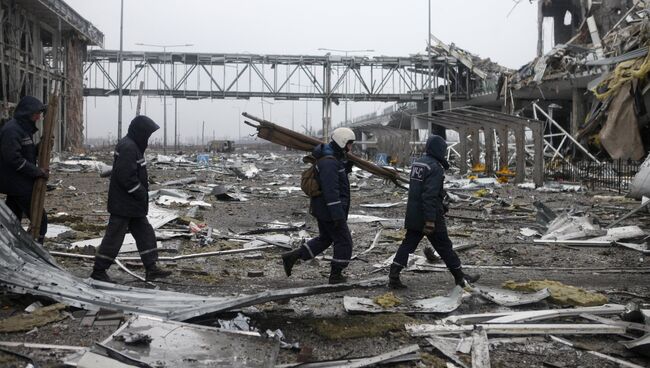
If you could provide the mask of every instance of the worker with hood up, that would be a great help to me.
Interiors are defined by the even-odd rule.
[[[331,262],[331,270],[329,278],[329,284],[337,284],[346,282],[348,278],[341,273],[349,264],[351,257],[353,244],[351,234],[347,224],[347,220],[350,207],[350,185],[348,176],[352,169],[352,164],[347,159],[347,154],[351,149],[355,139],[355,133],[349,128],[341,127],[334,130],[331,137],[331,142],[327,144],[320,144],[314,148],[312,155],[316,160],[317,180],[322,194],[310,198],[310,212],[317,219],[319,232],[318,236],[309,240],[306,244],[282,255],[282,260],[285,272],[288,277],[291,275],[293,266],[299,259],[306,260],[313,259],[333,244],[333,258]]]
[[[38,149],[34,142],[34,136],[38,131],[36,124],[42,117],[46,111],[46,106],[37,98],[30,96],[26,96],[21,99],[16,107],[13,118],[4,125],[0,131],[0,192],[7,194],[6,204],[20,221],[25,214],[29,219],[31,212],[31,201],[34,183],[38,177],[49,178],[49,172],[38,167],[36,163]],[[47,229],[47,217],[44,210],[41,222],[38,243],[43,243]]]
[[[463,272],[459,258],[452,248],[452,243],[448,235],[445,219],[446,206],[442,203],[446,194],[443,188],[444,176],[444,170],[449,168],[449,164],[445,158],[447,146],[445,141],[441,136],[431,135],[426,142],[425,154],[413,163],[410,175],[409,193],[405,221],[406,234],[394,258],[389,271],[389,287],[395,289],[402,289],[407,287],[401,281],[399,276],[402,269],[406,267],[408,263],[409,254],[414,253],[422,238],[426,237],[445,263],[455,280],[456,285],[464,286],[479,279],[479,275],[468,275]]]
[[[110,216],[105,235],[96,254],[94,266],[91,278],[101,281],[112,282],[106,271],[115,260],[123,243],[126,232],[130,231],[136,242],[137,248],[145,269],[146,281],[169,276],[172,272],[159,268],[156,263],[158,258],[155,233],[147,218],[149,206],[147,165],[144,155],[150,137],[159,127],[153,120],[146,116],[141,115],[133,119],[130,124],[127,135],[118,142],[115,149],[113,167],[109,186],[108,199],[108,210]]]

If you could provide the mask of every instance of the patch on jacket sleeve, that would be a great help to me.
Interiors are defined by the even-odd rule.
[[[410,176],[410,180],[423,181],[425,176],[426,171],[429,167],[428,165],[420,163],[414,163],[412,167]]]

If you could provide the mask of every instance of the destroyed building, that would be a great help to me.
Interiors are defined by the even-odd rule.
[[[244,111],[242,121],[256,130],[256,140],[292,150],[273,150],[216,139],[205,147],[182,147],[183,153],[172,154],[150,147],[145,156],[150,182],[148,221],[155,230],[160,262],[173,272],[169,279],[146,281],[134,236],[127,234],[110,273],[114,284],[88,278],[108,220],[106,191],[114,155],[111,148],[77,154],[55,152],[44,206],[51,221],[44,245],[38,245],[1,200],[0,204],[0,365],[14,367],[375,367],[644,367],[650,365],[650,211],[650,158],[630,172],[608,163],[620,151],[621,162],[635,156],[639,139],[645,157],[648,153],[640,96],[647,100],[647,5],[638,1],[614,11],[611,2],[539,1],[540,17],[557,17],[557,46],[519,70],[512,70],[431,36],[432,69],[425,56],[358,58],[333,55],[315,56],[126,52],[128,82],[123,92],[134,95],[146,69],[164,65],[186,71],[184,78],[214,62],[216,74],[235,64],[235,70],[255,70],[324,71],[309,76],[323,88],[316,93],[282,90],[260,71],[261,90],[232,90],[226,85],[208,89],[177,83],[167,92],[146,83],[139,95],[176,98],[318,98],[323,100],[323,128],[328,131],[328,106],[347,97],[339,88],[346,71],[354,70],[358,79],[381,86],[394,73],[415,81],[404,94],[378,89],[349,94],[349,100],[396,101],[396,105],[346,122],[357,134],[356,150],[347,156],[354,165],[350,174],[351,209],[348,220],[354,243],[346,284],[326,285],[332,251],[307,261],[288,278],[279,256],[299,247],[318,233],[318,225],[309,212],[309,199],[300,188],[302,174],[311,167],[304,158],[323,138],[299,133]],[[482,274],[480,280],[464,288],[455,285],[439,255],[423,252],[424,243],[412,254],[402,276],[409,289],[388,290],[386,273],[403,238],[411,158],[421,152],[422,141],[432,130],[446,135],[451,166],[443,183],[450,200],[447,221],[449,234],[465,268]],[[33,19],[72,9],[51,0],[2,2],[3,7]],[[116,50],[94,50],[85,55],[86,70],[99,70],[118,61]],[[113,74],[105,72],[105,87],[89,79],[83,93],[88,96],[115,95]],[[582,175],[572,180],[554,175],[559,160]],[[60,21],[63,39],[80,31],[66,20]],[[388,70],[378,80],[366,79],[374,67]],[[22,70],[22,65],[3,60],[3,70]],[[603,55],[595,44],[592,22],[597,25]],[[425,81],[428,74],[437,75],[432,89]],[[431,95],[434,111],[428,115],[427,95]],[[571,24],[564,25],[567,9],[572,13]],[[235,77],[228,84],[247,84]],[[290,75],[277,84],[291,84]],[[599,176],[586,169],[601,168]],[[573,113],[584,108],[584,118]],[[584,101],[576,106],[575,93]],[[607,139],[625,139],[611,145]]]
[[[55,147],[56,151],[80,149],[83,144],[83,62],[87,47],[92,45],[103,46],[104,35],[88,21],[82,17],[62,0],[1,0],[0,25],[1,30],[0,67],[1,102],[0,117],[5,120],[13,116],[13,109],[23,95],[31,95],[47,103],[50,94],[56,89],[60,104],[59,115],[56,121]]]

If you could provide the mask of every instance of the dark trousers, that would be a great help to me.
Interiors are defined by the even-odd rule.
[[[436,231],[427,236],[428,240],[450,270],[461,268],[461,262],[452,247],[452,243],[448,235],[447,229],[444,221],[436,221]],[[407,229],[406,235],[398,250],[392,262],[405,268],[408,263],[409,254],[414,253],[422,238],[425,236],[423,232],[415,230]]]
[[[137,248],[143,264],[147,269],[154,265],[158,258],[155,233],[152,227],[146,217],[140,217],[134,218],[119,216],[111,214],[109,220],[105,235],[95,257],[95,261],[94,268],[98,270],[107,270],[116,258],[123,243],[126,232],[129,229],[135,240]]]
[[[313,258],[320,254],[331,245],[333,244],[333,258],[331,265],[333,269],[341,270],[347,267],[350,261],[352,254],[352,240],[349,228],[346,222],[340,222],[339,226],[335,228],[335,222],[331,221],[324,221],[318,220],[319,235],[311,239],[301,247],[301,259],[308,260]]]
[[[17,196],[8,195],[6,199],[6,204],[19,220],[20,221],[25,216],[30,219],[31,215],[31,195]],[[48,221],[47,216],[44,210],[43,213],[40,228],[40,232],[39,237],[37,241],[42,244],[44,241],[47,230]]]

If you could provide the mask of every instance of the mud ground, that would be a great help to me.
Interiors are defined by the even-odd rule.
[[[448,226],[453,242],[477,245],[458,254],[466,267],[477,266],[481,276],[480,285],[497,286],[508,280],[522,281],[548,279],[606,294],[610,303],[648,302],[650,298],[648,283],[650,260],[639,252],[621,248],[582,248],[551,245],[534,245],[532,239],[519,234],[522,227],[538,227],[533,201],[538,199],[557,212],[575,209],[590,213],[605,224],[638,206],[638,202],[593,196],[617,196],[613,192],[545,193],[505,185],[479,201],[453,203],[449,213]],[[281,350],[277,364],[308,360],[312,361],[369,356],[417,343],[433,355],[419,363],[401,363],[401,367],[440,366],[435,356],[443,357],[422,339],[409,337],[403,328],[403,320],[430,323],[447,315],[347,315],[342,306],[343,295],[373,298],[389,291],[385,286],[294,299],[284,303],[268,303],[243,310],[259,331],[281,329],[289,343],[298,342],[303,351]],[[312,235],[317,233],[316,221],[308,214],[308,199],[299,191],[288,194],[278,189],[282,186],[299,186],[302,154],[294,152],[274,152],[276,159],[268,159],[268,152],[258,152],[260,157],[245,159],[263,170],[253,179],[241,179],[229,170],[201,170],[191,167],[172,167],[149,162],[151,189],[168,180],[197,176],[199,184],[232,184],[250,199],[246,202],[225,202],[208,195],[203,199],[213,205],[212,209],[199,210],[197,218],[217,230],[239,232],[254,230],[271,221],[306,222],[305,229]],[[326,283],[330,264],[325,261],[302,262],[295,267],[291,278],[285,277],[280,260],[281,248],[263,252],[261,259],[251,259],[238,255],[183,260],[166,266],[174,270],[173,276],[157,284],[163,289],[200,294],[225,296]],[[66,223],[86,234],[75,233],[77,237],[99,237],[107,220],[106,205],[108,180],[100,178],[96,172],[64,172],[52,170],[50,183],[58,183],[56,189],[47,193],[46,209],[50,215],[63,211],[81,218]],[[617,365],[540,337],[526,344],[504,344],[490,350],[492,367],[613,367]],[[85,346],[101,341],[113,332],[113,327],[81,327],[79,321],[71,316],[61,321],[47,325],[30,332],[0,333],[0,341],[8,341]],[[352,213],[403,219],[406,204],[384,209],[362,208],[359,204],[405,202],[407,192],[378,178],[353,175]],[[378,270],[372,265],[388,259],[399,247],[399,231],[385,229],[375,249],[352,263],[345,273],[353,280],[385,275],[387,270]],[[401,278],[410,288],[394,293],[405,301],[444,295],[454,286],[449,272],[407,273]],[[625,340],[622,336],[589,337],[568,336],[570,340],[587,344],[593,349],[644,366],[650,366],[650,360],[628,351],[616,341]],[[163,242],[163,248],[182,254],[227,249],[233,245],[220,239],[203,248],[196,240],[176,239]],[[355,254],[368,248],[381,227],[378,223],[351,224]],[[33,358],[41,367],[56,367],[66,354],[58,351],[9,348]],[[0,314],[3,318],[20,312],[35,299],[6,293],[1,301]],[[504,309],[471,296],[453,314],[492,312]],[[58,262],[76,276],[86,277],[91,273],[92,262],[58,257]],[[141,287],[146,286],[114,266],[108,271],[116,282]],[[24,367],[27,361],[0,352],[0,366]],[[621,225],[638,225],[650,231],[650,216],[646,213],[629,219]],[[46,248],[59,250],[68,240],[57,238],[46,241]],[[523,310],[561,307],[542,302],[517,309]],[[216,158],[216,165],[229,165],[228,159],[241,156],[225,154]],[[329,338],[345,325],[350,337]],[[98,152],[94,156],[110,165],[110,154]],[[196,322],[215,326],[216,318],[206,318]],[[261,271],[263,277],[248,277],[248,271]],[[130,263],[131,270],[143,274],[137,263]],[[201,270],[208,274],[190,273],[181,269]],[[459,193],[474,194],[477,190],[454,190]],[[422,255],[424,241],[415,253]],[[278,184],[263,190],[271,181]],[[188,208],[178,208],[182,215]]]

